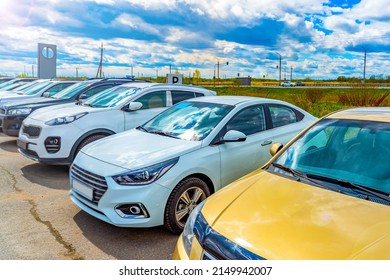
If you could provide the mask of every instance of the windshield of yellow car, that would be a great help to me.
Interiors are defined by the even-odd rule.
[[[291,145],[273,161],[278,165],[290,168],[304,174],[310,174],[326,178],[330,178],[363,186],[386,193],[390,193],[390,166],[389,162],[390,154],[390,149],[388,143],[390,143],[390,123],[358,120],[330,119],[324,119],[311,128]]]

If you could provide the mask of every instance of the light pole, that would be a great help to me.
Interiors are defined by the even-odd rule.
[[[292,81],[292,77],[293,67],[291,66],[290,79],[291,83]]]
[[[281,82],[281,72],[282,68],[281,70],[282,66],[281,68],[282,61],[282,57],[280,53],[277,52],[275,53],[279,55],[279,85]],[[278,69],[278,66],[277,67]]]

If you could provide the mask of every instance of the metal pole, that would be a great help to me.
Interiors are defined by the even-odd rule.
[[[217,68],[217,78],[219,81],[219,59],[217,65],[218,65]]]
[[[291,82],[292,80],[292,75],[293,67],[291,66],[290,79]]]
[[[363,80],[363,85],[365,82],[366,68],[366,48],[363,47],[364,51],[364,65]]]
[[[279,85],[281,82],[281,78],[282,64],[282,57],[280,53],[277,52],[275,53],[279,55]]]
[[[216,72],[215,67],[217,65],[214,65],[214,73],[213,78],[214,88],[215,86]]]

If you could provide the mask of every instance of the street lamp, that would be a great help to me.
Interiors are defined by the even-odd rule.
[[[280,53],[276,52],[275,53],[279,55],[279,67],[277,65],[276,68],[279,68],[279,84],[281,83],[281,69],[282,71],[281,67],[282,61],[282,57]]]

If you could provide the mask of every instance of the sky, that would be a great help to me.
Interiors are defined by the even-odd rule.
[[[103,44],[103,74],[107,77],[122,77],[128,75],[139,77],[154,77],[178,72],[189,77],[198,69],[202,78],[212,78],[215,74],[222,78],[245,77],[279,79],[279,65],[281,65],[281,79],[335,79],[340,76],[364,78],[364,58],[366,53],[366,78],[373,76],[386,78],[390,73],[390,0],[230,0],[83,0],[0,0],[0,75],[37,74],[37,43],[57,45],[57,76],[82,77],[96,77],[100,59],[101,48]]]

